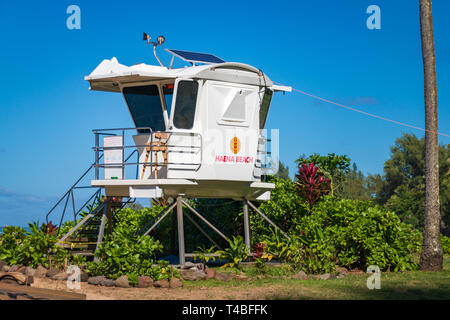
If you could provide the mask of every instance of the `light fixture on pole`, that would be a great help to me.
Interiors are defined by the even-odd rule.
[[[151,39],[151,38],[148,34],[144,32],[143,35],[143,41],[148,41],[146,42],[153,45],[153,50],[155,57],[161,66],[164,67],[164,66],[158,57],[156,53],[156,48],[158,45],[162,45],[165,41],[165,37],[161,35],[159,36],[158,37],[156,42],[152,42]]]

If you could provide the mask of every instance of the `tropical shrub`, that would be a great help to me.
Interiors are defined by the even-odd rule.
[[[443,251],[444,254],[450,254],[450,237],[446,237],[448,236],[441,235],[441,244]]]
[[[275,188],[271,192],[271,199],[260,204],[259,210],[267,216],[278,226],[284,231],[290,234],[296,232],[295,228],[301,216],[308,214],[308,204],[297,194],[294,182],[288,179],[279,179],[271,176],[267,181],[275,184]],[[252,232],[252,242],[257,243],[262,242],[264,236],[270,234],[270,230],[268,227],[267,221],[257,214],[250,214],[250,224]]]
[[[351,159],[345,155],[338,155],[334,153],[328,153],[328,155],[324,156],[315,153],[307,157],[304,155],[301,156],[295,161],[299,164],[303,164],[310,165],[311,163],[318,167],[321,172],[325,173],[326,176],[331,179],[331,195],[335,195],[335,191],[339,190],[343,182],[345,181],[350,170]]]
[[[267,261],[271,261],[273,257],[274,256],[267,252],[267,245],[264,243],[259,243],[255,245],[254,245],[252,250],[253,254],[253,258],[255,262],[255,265],[259,273],[264,273],[267,271],[266,264]]]
[[[334,247],[327,242],[322,231],[318,228],[312,228],[312,232],[308,234],[301,232],[298,236],[292,235],[289,239],[281,238],[280,234],[275,229],[271,236],[265,236],[265,242],[267,245],[268,251],[281,261],[290,263],[294,269],[302,270],[308,273],[318,273],[331,272],[335,270],[335,262],[333,258]]]
[[[62,267],[70,263],[74,263],[74,259],[79,259],[72,256],[68,250],[56,246],[56,227],[50,223],[40,225],[36,222],[28,224],[30,231],[26,231],[22,228],[18,227],[8,226],[4,227],[3,232],[0,236],[0,260],[5,260],[9,265],[18,264],[34,267],[41,265],[49,268],[50,264],[54,267]]]
[[[270,200],[260,206],[260,210],[276,223],[281,220],[282,215],[289,217],[286,230],[291,240],[284,239],[278,231],[267,228],[267,223],[255,215],[251,215],[251,224],[257,228],[262,233],[255,242],[266,242],[268,252],[274,255],[277,259],[291,263],[296,267],[308,272],[316,273],[333,271],[336,266],[364,269],[369,265],[376,264],[383,270],[399,271],[417,269],[417,264],[413,261],[414,254],[420,251],[421,241],[421,233],[401,221],[397,215],[369,201],[364,201],[341,199],[330,196],[325,196],[317,202],[310,213],[305,210],[305,206],[301,201],[289,194],[291,190],[288,183],[275,180],[276,187],[273,193],[276,199],[294,199],[296,206],[291,210],[289,206],[281,201],[281,206],[277,206]],[[273,230],[269,234],[266,230]]]
[[[19,260],[18,257],[20,251],[20,247],[27,235],[27,233],[24,229],[20,227],[10,226],[4,226],[2,235],[0,233],[0,259],[6,262],[11,265],[13,264],[17,264]]]
[[[151,218],[158,212],[158,208],[150,208],[137,211],[128,208],[122,210],[117,213],[117,222],[114,226],[112,234],[106,235],[104,240],[96,251],[94,256],[99,260],[95,262],[88,262],[87,267],[89,273],[93,275],[102,275],[111,279],[115,279],[123,275],[127,275],[132,284],[138,276],[147,275],[157,259],[157,254],[162,251],[162,246],[159,241],[155,241],[151,236],[138,234],[140,230],[147,220]]]
[[[193,253],[195,254],[194,259],[197,259],[206,264],[210,261],[214,262],[216,259],[216,257],[212,254],[214,254],[216,250],[214,249],[217,248],[213,245],[212,247],[206,248],[202,246],[197,247],[199,248]]]
[[[326,177],[323,172],[319,171],[319,167],[315,166],[313,162],[308,165],[304,164],[305,163],[299,165],[298,169],[298,173],[296,176],[296,187],[299,194],[309,205],[309,210],[311,211],[314,204],[323,196],[327,194],[331,191],[331,182],[330,178]]]
[[[244,240],[241,236],[238,236],[228,240],[229,247],[223,250],[216,251],[220,258],[229,262],[223,265],[222,268],[230,267],[240,269],[241,262],[245,260],[248,256],[248,247],[245,245]]]
[[[145,270],[151,267],[155,260],[155,253],[161,251],[162,247],[159,242],[148,236],[141,236],[134,238],[124,237],[122,234],[114,233],[105,239],[96,251],[94,255],[98,258],[98,262],[88,263],[88,273],[95,275],[103,275],[114,280],[122,275],[129,275],[135,272],[145,273]]]

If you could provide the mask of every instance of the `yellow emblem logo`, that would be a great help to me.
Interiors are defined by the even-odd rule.
[[[233,137],[235,138],[231,139],[230,145],[231,151],[235,154],[237,154],[240,150],[241,146],[240,141],[237,137]]]

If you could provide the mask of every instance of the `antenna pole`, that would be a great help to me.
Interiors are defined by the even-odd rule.
[[[165,67],[161,62],[156,53],[156,48],[157,44],[153,44],[153,52],[155,57],[159,63],[162,67]]]

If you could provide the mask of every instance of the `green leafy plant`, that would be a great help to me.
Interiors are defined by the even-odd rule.
[[[401,222],[397,215],[369,201],[364,201],[341,199],[331,196],[324,196],[314,207],[310,215],[304,210],[300,210],[294,215],[288,206],[278,207],[268,201],[260,206],[260,210],[270,218],[280,221],[284,211],[289,223],[292,227],[287,230],[291,240],[285,240],[277,230],[259,228],[260,224],[259,218],[252,216],[251,224],[257,228],[262,234],[257,241],[266,243],[268,251],[278,260],[289,263],[294,267],[311,273],[332,272],[336,266],[342,266],[350,269],[357,268],[364,270],[371,264],[376,264],[383,270],[397,271],[414,270],[418,267],[415,261],[415,256],[420,250],[422,238],[421,233],[410,225]],[[276,186],[274,193],[279,199],[288,198],[293,189],[286,188],[286,182],[279,183],[276,179]],[[266,230],[272,230],[269,234]]]
[[[267,268],[266,267],[266,263],[267,261],[271,261],[273,257],[274,256],[267,252],[265,243],[258,243],[253,246],[253,258],[255,261],[255,265],[259,273],[265,273]]]
[[[441,238],[441,243],[444,255],[445,254],[450,254],[450,237],[449,237],[442,235],[441,234],[440,240]]]
[[[198,247],[198,250],[194,251],[195,257],[194,255],[194,259],[197,259],[201,261],[206,264],[210,261],[214,262],[216,260],[216,256],[214,255],[216,247],[214,245],[208,248],[201,246]]]
[[[140,236],[136,238],[129,238],[120,233],[115,233],[106,237],[105,241],[100,245],[94,255],[98,258],[98,262],[88,263],[88,271],[93,274],[105,276],[112,279],[116,279],[122,275],[130,274],[151,265],[155,259],[155,253],[159,252],[163,249],[159,242],[148,236]]]
[[[241,262],[245,260],[248,256],[248,249],[244,242],[243,238],[240,236],[238,236],[228,240],[229,247],[223,250],[220,250],[216,252],[222,260],[231,261],[221,266],[223,268],[232,267],[230,268],[240,269]]]

